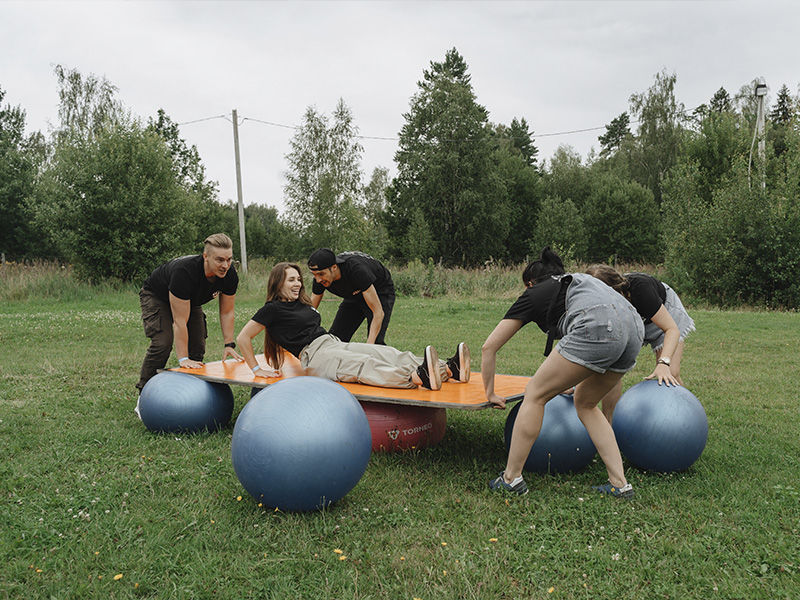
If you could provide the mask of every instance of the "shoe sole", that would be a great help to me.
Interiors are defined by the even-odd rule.
[[[425,360],[432,391],[436,391],[440,390],[442,385],[441,374],[439,368],[439,361],[437,352],[433,346],[427,346],[425,350]]]
[[[464,342],[458,344],[458,354],[460,369],[460,378],[457,380],[463,383],[469,383],[471,372],[471,358],[468,346]]]

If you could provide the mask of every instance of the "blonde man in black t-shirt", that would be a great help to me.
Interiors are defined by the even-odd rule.
[[[218,233],[205,238],[203,255],[185,256],[171,260],[155,269],[145,281],[140,292],[140,301],[145,334],[150,340],[136,388],[140,391],[151,377],[165,366],[174,345],[180,366],[186,368],[200,368],[204,357],[207,332],[206,319],[201,306],[215,298],[219,300],[220,322],[224,341],[223,358],[231,357],[237,360],[243,360],[235,350],[234,335],[234,312],[235,296],[238,285],[238,275],[233,264],[232,241],[226,234]]]

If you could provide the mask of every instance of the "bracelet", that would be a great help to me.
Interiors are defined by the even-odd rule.
[[[179,363],[183,362],[184,361],[189,359],[188,355],[187,357],[183,357],[178,359]]]
[[[255,373],[260,370],[261,370],[261,367],[258,365],[255,366],[257,367],[252,368],[252,372]]]
[[[224,347],[229,348],[235,349],[236,347],[236,343],[234,342],[224,343]]]

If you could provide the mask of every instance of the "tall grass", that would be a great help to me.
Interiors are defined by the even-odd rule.
[[[794,383],[800,314],[775,312],[692,310],[698,329],[688,338],[682,376],[707,410],[710,428],[708,445],[699,461],[686,472],[668,475],[640,471],[626,464],[638,498],[628,503],[594,495],[589,487],[605,478],[598,460],[580,473],[552,476],[526,475],[531,493],[523,499],[489,494],[485,484],[505,464],[504,411],[449,411],[445,438],[435,447],[402,453],[373,455],[363,479],[343,499],[323,511],[299,514],[272,511],[247,496],[231,468],[230,449],[233,425],[216,434],[158,435],[149,433],[133,413],[136,379],[146,345],[135,290],[92,288],[68,301],[50,296],[0,302],[0,573],[0,598],[175,598],[453,599],[652,598],[794,599],[800,586],[800,396]],[[507,309],[510,299],[448,296],[429,298],[419,294],[398,299],[388,337],[399,348],[419,351],[431,341],[444,353],[462,339],[470,344],[479,370],[481,343]],[[541,363],[545,336],[527,326],[499,353],[498,370],[528,376]],[[262,274],[253,268],[236,307],[237,329],[258,309],[263,298]],[[221,358],[222,341],[215,309],[209,308],[208,361]],[[636,370],[623,380],[627,388],[651,371],[653,357],[644,349]],[[247,390],[236,387],[234,420],[248,400]],[[323,325],[330,324],[337,303],[322,303]],[[507,295],[512,298],[522,286],[515,281]]]
[[[517,297],[523,289],[521,277],[525,265],[509,265],[490,262],[479,268],[461,268],[445,267],[429,259],[424,263],[418,259],[404,265],[389,265],[398,296],[436,298],[508,299]],[[246,293],[262,294],[270,268],[274,265],[274,261],[258,259],[248,263],[248,277],[243,279],[242,290]],[[658,276],[662,274],[662,269],[658,266],[635,264],[621,264],[616,266],[621,272],[642,271]],[[589,265],[582,263],[571,263],[564,266],[569,271],[583,272]],[[308,286],[312,280],[302,260],[300,265],[305,272]]]
[[[485,299],[509,299],[518,296],[522,289],[521,275],[525,265],[506,265],[490,263],[481,268],[468,269],[444,267],[429,259],[426,264],[416,260],[404,265],[391,265],[390,268],[398,296],[435,298],[440,297]],[[17,301],[43,299],[84,300],[100,294],[111,292],[129,293],[138,289],[142,282],[121,283],[111,280],[88,283],[79,279],[69,264],[39,261],[27,264],[8,262],[0,264],[0,301]],[[269,273],[276,261],[265,259],[248,260],[248,275],[240,275],[239,295],[263,297]],[[643,271],[659,276],[662,270],[652,265],[616,265],[620,271]],[[567,271],[583,271],[589,265],[573,263],[566,265]],[[301,260],[308,288],[312,280],[310,274]]]
[[[113,291],[130,291],[134,289],[133,285],[111,280],[88,283],[79,279],[70,265],[51,261],[36,261],[29,263],[21,263],[4,260],[0,265],[0,302],[15,302],[29,300],[42,300],[57,299],[66,301],[77,300],[84,300]]]

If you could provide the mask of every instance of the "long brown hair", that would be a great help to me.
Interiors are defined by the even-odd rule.
[[[625,277],[612,267],[604,264],[593,264],[586,269],[586,273],[591,275],[607,284],[621,294],[627,299],[630,300],[629,284]]]
[[[268,280],[266,302],[285,300],[280,292],[283,285],[286,279],[286,271],[294,268],[300,277],[301,287],[298,299],[302,304],[311,305],[311,301],[306,291],[301,268],[297,264],[285,262],[280,262],[275,265],[271,271]],[[264,352],[268,362],[274,369],[281,369],[283,362],[283,354],[281,346],[274,340],[270,334],[268,329],[265,329]]]

